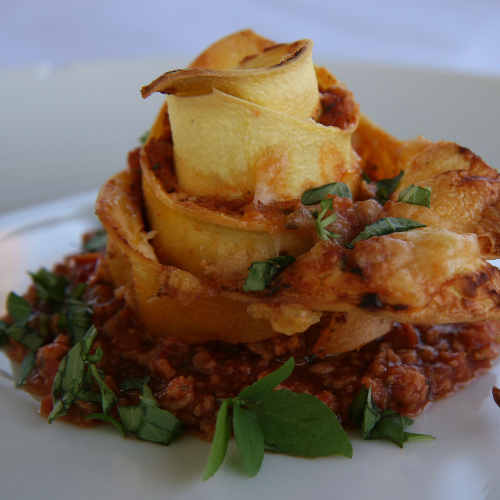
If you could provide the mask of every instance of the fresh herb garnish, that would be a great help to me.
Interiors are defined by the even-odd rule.
[[[304,192],[301,199],[302,204],[306,205],[310,205],[319,203],[329,195],[336,195],[343,198],[348,198],[352,200],[352,194],[349,188],[345,183],[341,182],[336,182],[315,188],[310,189]]]
[[[7,302],[7,308],[8,312],[12,319],[15,325],[20,327],[24,327],[27,323],[30,316],[32,312],[32,308],[30,304],[23,297],[11,292],[8,297]]]
[[[57,275],[48,271],[44,268],[42,268],[35,273],[29,273],[32,278],[34,284],[39,298],[47,302],[52,313],[59,312],[64,308],[64,302],[67,297],[66,289],[69,284],[69,281],[67,277],[63,275]]]
[[[151,390],[146,384],[143,384],[140,404],[137,406],[119,406],[117,407],[122,423],[127,431],[134,434],[139,439],[166,445],[170,444],[175,438],[180,436],[183,432],[183,427],[179,420],[168,411],[160,408],[158,403]]]
[[[260,261],[252,262],[248,276],[243,286],[243,292],[254,291],[261,291],[265,290],[275,275],[286,267],[294,262],[295,258],[291,256],[279,256]]]
[[[18,380],[16,384],[16,388],[22,386],[25,382],[30,373],[35,366],[36,362],[36,353],[30,350],[25,356],[22,363]]]
[[[426,441],[436,439],[430,435],[411,433],[405,432],[406,428],[414,423],[412,419],[403,416],[391,410],[380,410],[374,401],[371,392],[371,387],[363,386],[349,408],[348,415],[349,420],[356,424],[362,431],[364,439],[368,440],[381,439],[385,439],[393,443],[402,448],[404,442],[417,441]]]
[[[84,417],[85,420],[90,420],[95,419],[105,421],[114,425],[123,435],[123,437],[127,437],[127,431],[121,422],[120,422],[114,418],[106,414],[97,412],[96,412],[89,414]]]
[[[328,210],[333,211],[333,198],[326,198],[319,203],[323,211],[317,214],[316,227],[317,232],[321,240],[327,241],[331,238],[341,238],[341,236],[334,233],[325,229],[328,225],[335,221],[338,217],[338,215],[334,213],[324,219],[323,218]]]
[[[431,188],[423,188],[419,186],[414,185],[410,185],[401,192],[397,201],[417,205],[424,206],[430,209],[431,199]]]
[[[92,323],[92,311],[88,304],[83,301],[71,298],[67,301],[66,322],[71,343],[73,345],[82,340]]]
[[[387,179],[383,179],[377,182],[376,200],[382,205],[383,205],[387,202],[390,196],[397,188],[404,174],[402,169],[399,174],[392,178]]]
[[[365,229],[355,238],[348,244],[344,245],[349,248],[354,248],[354,244],[362,240],[368,239],[374,236],[381,236],[399,232],[404,232],[419,228],[426,227],[426,225],[409,219],[398,217],[387,217],[381,219],[374,223],[365,227]]]
[[[139,144],[144,144],[147,140],[149,136],[150,132],[151,131],[146,131],[143,135],[138,138],[138,141],[141,143]]]
[[[310,394],[297,393],[287,390],[273,390],[290,375],[294,367],[294,361],[291,357],[285,364],[275,371],[241,391],[237,397],[223,400],[218,415],[215,434],[203,479],[207,480],[218,470],[224,458],[231,432],[231,421],[228,411],[229,407],[233,408],[233,429],[238,448],[242,454],[246,469],[250,476],[256,475],[261,467],[265,449],[310,458],[335,454],[348,457],[352,457],[352,446],[345,432],[332,411],[322,402]]]
[[[95,231],[91,238],[83,243],[83,250],[87,252],[96,252],[105,248],[107,244],[107,234],[104,229],[100,229]]]

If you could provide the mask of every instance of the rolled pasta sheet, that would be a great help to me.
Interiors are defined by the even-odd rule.
[[[344,181],[354,192],[359,176],[359,169],[350,141],[351,131],[322,125],[311,120],[301,120],[215,90],[212,94],[192,97],[167,96],[167,100],[174,145],[175,163],[179,188],[193,196],[221,196],[227,199],[253,197],[254,202],[268,203],[300,198],[304,190],[333,181]]]

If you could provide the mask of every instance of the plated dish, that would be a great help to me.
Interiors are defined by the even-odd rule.
[[[153,168],[151,168],[151,170],[156,170]],[[153,165],[153,167],[154,167],[154,166]],[[292,331],[292,333],[293,333],[293,332]]]

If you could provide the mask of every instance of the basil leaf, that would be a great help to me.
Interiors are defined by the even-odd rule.
[[[430,208],[431,200],[431,190],[428,188],[423,188],[419,186],[414,185],[410,185],[401,192],[397,201],[416,205],[423,206]]]
[[[341,182],[335,182],[319,187],[310,189],[304,192],[301,199],[302,204],[306,205],[310,205],[319,203],[329,195],[336,195],[343,198],[348,198],[352,200],[352,194],[349,188],[345,183]]]
[[[117,406],[120,418],[125,427],[128,432],[135,433],[139,426],[143,417],[143,409],[139,406]]]
[[[374,182],[373,181],[369,176],[369,175],[364,172],[362,172],[362,179],[368,183]]]
[[[75,287],[71,293],[69,294],[69,298],[71,299],[80,300],[82,296],[87,287],[88,286],[84,283],[80,283],[75,286]]]
[[[102,394],[95,392],[91,390],[82,390],[76,394],[76,398],[88,402],[98,403],[102,403]]]
[[[243,292],[254,291],[261,291],[265,290],[275,275],[283,269],[294,262],[295,258],[291,256],[279,256],[260,261],[252,262],[248,276],[243,286]]]
[[[431,441],[436,439],[435,437],[431,435],[414,433],[404,432],[403,437],[403,442],[408,442]]]
[[[107,414],[111,408],[113,406],[118,402],[117,398],[113,391],[106,385],[104,381],[100,376],[97,369],[95,364],[91,363],[89,366],[90,372],[93,377],[96,381],[100,388],[102,397],[102,401],[103,413]]]
[[[101,250],[105,248],[107,244],[107,233],[103,228],[94,232],[93,236],[88,240],[83,243],[83,250],[87,252],[96,252]]]
[[[397,188],[404,173],[402,169],[399,174],[392,178],[387,179],[383,179],[377,182],[377,188],[376,197],[378,202],[383,205],[387,202],[390,196]]]
[[[335,213],[324,219],[323,218],[328,210],[333,210],[333,202],[332,198],[327,198],[319,202],[322,210],[317,216],[316,225],[316,229],[319,236],[322,241],[327,241],[331,238],[341,238],[341,236],[334,233],[325,229],[328,225],[335,221],[339,217]]]
[[[349,408],[348,413],[348,419],[360,427],[364,438],[367,439],[368,437],[380,418],[379,410],[372,397],[371,392],[371,386],[367,388],[363,386]]]
[[[127,436],[127,432],[125,428],[119,421],[114,418],[102,413],[94,412],[84,417],[85,420],[97,419],[108,422],[114,425],[118,430],[122,432],[124,438]]]
[[[5,345],[8,341],[8,337],[6,333],[7,329],[11,326],[10,324],[3,320],[0,320],[0,346]]]
[[[150,379],[150,376],[143,377],[136,377],[127,379],[121,382],[119,385],[120,388],[125,391],[128,391],[136,389],[142,391],[144,385],[148,383]]]
[[[270,451],[274,453],[284,453],[278,447],[274,445],[269,443],[265,443],[265,449],[266,451]]]
[[[352,457],[352,446],[347,435],[333,412],[322,402],[310,394],[294,393],[288,390],[279,390],[270,393],[267,397],[255,403],[245,403],[264,433],[265,442],[275,446],[279,449],[288,454],[309,457],[311,458],[336,454],[348,457]]]
[[[220,467],[226,455],[228,445],[231,435],[231,423],[228,412],[228,401],[226,398],[222,403],[218,412],[214,437],[212,442],[210,454],[202,477],[203,481],[205,481],[212,477]]]
[[[37,351],[44,343],[44,338],[35,330],[15,325],[11,325],[5,332],[9,337],[16,341],[20,343],[32,351]]]
[[[146,131],[143,135],[138,138],[138,141],[141,143],[139,144],[144,144],[147,140],[149,136],[150,132],[151,131]]]
[[[64,301],[66,298],[66,288],[70,282],[66,276],[59,276],[46,270],[45,268],[42,268],[35,273],[29,273],[32,278],[34,284],[39,298],[49,303],[52,312],[60,312],[64,305]]]
[[[174,439],[182,434],[182,428],[179,420],[166,410],[149,405],[142,405],[143,414],[142,419],[135,432],[135,436],[139,439],[166,445],[169,445]]]
[[[30,304],[23,297],[11,292],[7,299],[7,310],[13,321],[15,325],[22,327],[25,326],[32,312],[32,308]]]
[[[36,353],[33,351],[29,351],[25,356],[22,363],[19,378],[16,384],[16,388],[22,386],[25,382],[27,378],[36,364]]]
[[[68,331],[72,345],[74,345],[78,342],[81,341],[92,323],[92,316],[88,305],[82,301],[70,298],[67,302],[67,325]]]
[[[54,409],[49,415],[48,419],[49,423],[61,416],[66,415],[88,379],[85,364],[86,358],[89,353],[93,342],[97,334],[97,330],[92,326],[88,331],[81,341],[74,345],[61,362],[58,370],[54,378],[52,389],[53,403]]]
[[[264,456],[264,435],[261,429],[257,423],[247,410],[242,409],[240,405],[236,404],[233,408],[233,425],[236,442],[239,450],[243,457],[243,460],[249,476],[254,477],[260,470]]]
[[[392,412],[381,417],[369,435],[364,437],[371,440],[378,439],[385,439],[397,445],[398,447],[403,448],[405,426],[404,425],[403,416],[394,412]]]
[[[238,398],[247,401],[255,401],[266,397],[269,393],[290,376],[294,368],[294,358],[292,357],[279,368],[244,389],[239,393]]]
[[[398,217],[385,217],[370,225],[366,226],[364,230],[346,246],[351,249],[354,248],[354,244],[362,240],[368,239],[374,236],[381,236],[398,232],[404,232],[419,228],[426,227],[426,225],[409,219]]]

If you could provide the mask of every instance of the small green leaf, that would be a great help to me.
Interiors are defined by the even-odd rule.
[[[95,412],[85,416],[84,419],[87,420],[96,419],[108,422],[114,425],[123,435],[123,437],[127,437],[127,432],[125,428],[119,421],[112,417],[103,413],[102,413]]]
[[[125,427],[127,431],[135,434],[140,424],[143,417],[143,409],[139,406],[117,406],[120,418]]]
[[[336,195],[343,198],[348,198],[352,200],[352,194],[349,188],[345,183],[341,182],[335,182],[319,187],[310,189],[304,192],[301,199],[302,204],[306,205],[310,205],[319,203],[329,195]]]
[[[112,407],[117,403],[117,398],[113,391],[106,385],[104,381],[100,376],[97,369],[95,364],[91,363],[89,366],[90,372],[92,376],[96,381],[101,391],[103,412],[106,415]]]
[[[231,435],[231,423],[228,411],[228,400],[226,399],[222,401],[217,417],[215,432],[211,447],[211,451],[206,465],[202,479],[205,481],[212,477],[220,467],[226,455],[228,445]]]
[[[91,238],[83,243],[83,250],[87,252],[96,252],[101,250],[105,248],[107,244],[107,234],[104,229],[96,230]]]
[[[362,172],[362,179],[368,183],[370,183],[374,181],[364,172]]]
[[[0,320],[0,346],[5,345],[8,341],[8,336],[6,333],[7,329],[11,326],[10,324],[3,320]]]
[[[66,311],[68,333],[69,333],[71,344],[74,345],[82,340],[92,323],[92,315],[88,305],[84,302],[79,300],[70,298],[67,302],[67,313]]]
[[[414,433],[404,432],[403,439],[404,442],[416,442],[431,441],[436,439],[435,437],[431,435]]]
[[[311,394],[295,393],[288,390],[279,390],[270,393],[267,397],[255,403],[245,403],[264,433],[265,442],[275,446],[284,453],[311,458],[335,454],[348,457],[352,457],[352,446],[347,435],[333,412],[322,402]]]
[[[21,387],[25,382],[27,378],[36,364],[36,353],[33,351],[29,351],[25,356],[22,363],[19,377],[15,387]]]
[[[98,403],[102,403],[102,394],[100,393],[95,392],[91,390],[84,390],[82,391],[81,391],[76,394],[76,398],[88,402]]]
[[[376,236],[381,236],[399,232],[404,232],[419,228],[426,227],[426,225],[409,219],[398,217],[387,217],[381,219],[374,223],[365,227],[363,231],[346,246],[349,248],[353,248],[355,243]]]
[[[248,276],[243,286],[243,292],[256,291],[261,291],[265,290],[275,275],[286,267],[294,262],[295,258],[291,256],[279,256],[260,261],[252,262]]]
[[[333,210],[333,202],[332,198],[327,198],[319,202],[322,210],[317,216],[316,225],[316,229],[319,236],[322,241],[327,241],[331,238],[341,238],[341,236],[334,233],[325,229],[328,225],[335,221],[339,217],[334,213],[331,215],[324,219],[323,218],[328,210]]]
[[[377,182],[377,188],[376,197],[378,202],[383,205],[387,202],[390,196],[397,188],[404,174],[402,169],[399,174],[392,178],[387,179],[383,179]]]
[[[424,188],[412,184],[403,190],[399,195],[398,202],[402,202],[416,205],[423,206],[430,208],[431,200],[431,188]]]
[[[16,341],[20,343],[29,349],[33,351],[37,351],[44,343],[44,338],[35,330],[15,325],[11,325],[5,332],[9,337]]]
[[[138,138],[138,141],[141,143],[139,144],[144,144],[147,140],[149,136],[150,132],[151,131],[146,131],[143,135]]]
[[[144,377],[135,377],[124,380],[119,384],[120,388],[125,391],[135,390],[134,389],[142,391],[144,385],[148,383],[150,379],[150,376],[146,376]]]
[[[15,325],[21,327],[25,326],[32,312],[32,308],[30,304],[23,297],[11,292],[7,299],[7,310],[13,321]]]
[[[88,286],[84,283],[80,283],[75,286],[75,287],[70,293],[68,298],[70,299],[81,300],[81,298],[87,287]]]
[[[404,436],[404,423],[403,416],[395,412],[392,412],[381,415],[379,420],[373,428],[369,435],[364,437],[371,440],[378,439],[385,439],[397,445],[398,447],[403,448]]]
[[[254,477],[260,470],[264,456],[264,434],[257,423],[247,410],[243,409],[237,403],[233,408],[233,425],[236,442],[239,450],[243,457],[244,462],[249,476]]]
[[[159,443],[160,444],[169,445],[174,439],[182,434],[182,427],[178,419],[172,415],[169,411],[147,404],[141,404],[142,414],[142,418],[134,433],[137,438],[142,440]]]
[[[238,398],[246,401],[256,401],[266,397],[269,393],[290,376],[294,368],[294,358],[292,357],[280,367],[241,391],[238,396]]]
[[[66,288],[70,282],[66,276],[60,275],[60,276],[50,272],[43,268],[41,268],[35,273],[29,273],[32,278],[34,284],[39,298],[49,303],[52,313],[61,311],[64,306],[64,302],[66,298]]]

